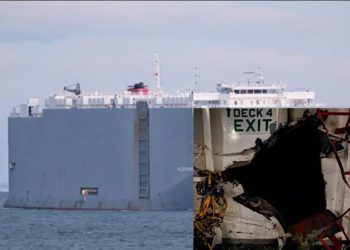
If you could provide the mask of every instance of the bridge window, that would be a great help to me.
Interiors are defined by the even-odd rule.
[[[253,90],[251,88],[249,91],[248,89],[248,94],[253,94]]]
[[[220,101],[218,100],[212,100],[208,102],[210,103],[208,104],[220,104]]]

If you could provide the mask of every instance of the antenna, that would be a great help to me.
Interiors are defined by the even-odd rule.
[[[256,71],[257,85],[261,84],[259,83],[264,83],[264,77],[261,76],[260,71],[260,66],[259,66]]]
[[[257,67],[256,73],[256,77],[259,78],[260,76],[260,67]]]
[[[199,73],[199,69],[196,65],[195,70],[195,84],[197,91],[198,89],[199,80],[200,74]]]
[[[243,74],[246,74],[248,78],[248,85],[250,82],[250,75],[252,75],[256,73],[254,72],[248,71],[250,72],[243,72]]]
[[[160,71],[159,56],[156,52],[154,55],[154,83],[156,90],[160,90]]]

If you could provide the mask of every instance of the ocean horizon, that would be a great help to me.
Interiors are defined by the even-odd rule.
[[[7,249],[11,250],[24,249],[121,249],[129,250],[146,249],[163,249],[167,250],[176,249],[193,249],[193,211],[87,211],[46,210],[28,209],[3,208],[3,202],[5,202],[7,196],[7,192],[0,192],[0,249]]]

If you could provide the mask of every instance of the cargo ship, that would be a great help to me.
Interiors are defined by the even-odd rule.
[[[16,106],[8,118],[9,176],[9,195],[4,207],[59,209],[172,210],[193,209],[193,107],[235,107],[255,105],[264,106],[314,105],[314,91],[301,91],[291,94],[284,92],[284,85],[269,85],[262,83],[231,85],[218,84],[216,93],[191,90],[175,94],[166,93],[160,89],[160,80],[159,59],[156,55],[154,75],[154,90],[142,82],[131,85],[122,93],[105,94],[96,92],[87,94],[81,90],[80,84],[64,87],[63,93],[51,95],[45,101],[44,107],[38,99],[30,98],[27,103]]]
[[[123,107],[118,106],[118,97],[114,98],[116,105],[106,106],[107,95],[82,95],[78,84],[74,89],[65,87],[65,91],[73,92],[66,95],[49,97],[46,101],[46,107],[41,110],[37,99],[32,99],[25,105],[21,105],[15,109],[8,121],[9,133],[9,195],[4,207],[71,209],[118,209],[141,210],[192,209],[192,194],[188,192],[192,186],[192,109],[177,107],[171,109],[151,108],[147,93],[147,86],[138,83],[128,88],[128,101],[125,96]],[[133,108],[130,102],[134,98],[138,99]]]

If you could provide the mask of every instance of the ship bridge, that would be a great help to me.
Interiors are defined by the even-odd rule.
[[[254,84],[245,83],[241,84],[228,84],[218,83],[216,89],[219,94],[221,98],[221,105],[232,107],[250,107],[254,106],[273,107],[290,107],[313,106],[319,106],[314,103],[315,96],[315,92],[308,89],[299,89],[295,91],[286,91],[286,84],[279,82],[279,83],[265,84],[258,83]]]

